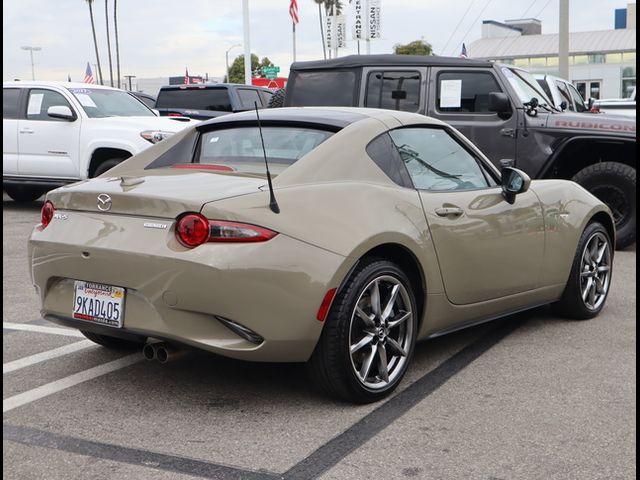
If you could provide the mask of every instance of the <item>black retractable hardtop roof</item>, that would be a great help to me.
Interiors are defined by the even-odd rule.
[[[359,112],[354,109],[329,108],[325,109],[320,107],[302,108],[293,108],[262,109],[259,114],[261,122],[265,125],[284,124],[296,124],[319,128],[324,127],[333,130],[338,130],[367,117],[364,111]],[[225,115],[199,124],[196,128],[203,131],[220,124],[252,124],[256,122],[256,111],[246,111],[239,113]]]
[[[452,57],[412,55],[381,54],[383,55],[351,55],[334,59],[302,62],[296,62],[291,65],[290,70],[306,70],[344,68],[352,68],[378,66],[459,66],[490,67],[493,63],[486,61]]]

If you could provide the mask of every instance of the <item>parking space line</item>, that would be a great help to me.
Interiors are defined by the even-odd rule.
[[[401,392],[366,415],[345,431],[318,448],[283,474],[285,480],[305,480],[318,478],[322,474],[337,464],[348,455],[362,446],[380,432],[434,392],[471,363],[523,324],[527,317],[518,315],[510,317],[481,337],[467,346],[416,381]]]
[[[112,461],[210,479],[249,480],[270,480],[281,479],[280,475],[267,471],[258,471],[239,468],[190,458],[138,449],[77,438],[36,429],[29,427],[3,424],[3,440],[13,441],[25,445],[42,447]]]
[[[9,373],[41,362],[69,354],[82,350],[91,346],[96,346],[94,342],[87,340],[83,340],[54,349],[29,356],[14,361],[8,362],[3,364],[3,374]]]
[[[32,332],[43,333],[67,336],[78,337],[83,337],[82,333],[77,330],[64,328],[52,327],[29,324],[8,322],[3,322],[3,329],[12,330],[28,331]]]
[[[126,367],[143,360],[143,355],[136,353],[121,358],[83,371],[16,395],[3,400],[3,413],[45,397],[71,387],[109,373]]]

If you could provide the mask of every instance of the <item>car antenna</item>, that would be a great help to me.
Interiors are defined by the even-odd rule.
[[[264,143],[263,135],[260,118],[259,116],[257,102],[254,102],[257,120],[265,164],[269,190],[270,194],[270,200],[269,207],[274,213],[279,214],[280,210],[279,206],[275,198],[271,177],[269,169],[267,157],[266,150]]]

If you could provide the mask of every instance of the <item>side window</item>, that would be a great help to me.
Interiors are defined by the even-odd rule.
[[[388,133],[384,133],[373,140],[366,146],[366,151],[369,156],[386,175],[397,184],[404,187],[413,188],[412,182],[406,167],[393,141]]]
[[[416,71],[373,71],[368,74],[365,102],[365,107],[398,110],[412,112],[417,112],[419,108],[420,96],[421,74]]]
[[[357,96],[359,79],[354,71],[329,70],[323,71],[292,71],[288,85],[287,106],[358,106]]]
[[[579,112],[583,112],[587,110],[584,99],[576,89],[573,85],[568,85],[569,91],[575,102],[577,111]]]
[[[561,95],[563,101],[566,101],[568,109],[572,111],[575,111],[574,101],[573,101],[565,83],[564,82],[556,81],[556,85]]]
[[[247,109],[251,109],[255,108],[254,102],[257,102],[258,106],[259,107],[263,106],[262,101],[257,90],[249,89],[238,89],[237,91],[240,101],[242,107]]]
[[[481,166],[480,162],[445,130],[436,128],[399,128],[389,133],[403,161],[416,188],[424,190],[435,191],[463,190],[483,188],[498,185],[489,173]]]
[[[68,101],[59,93],[51,90],[41,89],[32,89],[29,93],[27,108],[27,120],[52,121],[63,121],[65,120],[49,117],[47,113],[48,108],[54,106],[66,106],[73,110]]]
[[[539,85],[547,95],[548,99],[553,99],[553,96],[550,88],[548,83],[547,83],[546,79],[537,79],[537,82]]]
[[[452,113],[494,113],[489,111],[489,93],[502,91],[496,80],[492,74],[488,72],[443,72],[438,75],[437,80],[437,89],[436,108],[441,112]]]
[[[3,88],[3,119],[14,119],[18,118],[18,105],[20,94],[20,89],[16,88]]]
[[[263,101],[263,105],[266,107],[268,106],[270,101],[274,94],[273,92],[267,91],[260,91],[260,95],[261,95]]]

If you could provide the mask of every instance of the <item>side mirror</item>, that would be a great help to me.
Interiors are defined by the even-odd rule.
[[[505,93],[499,92],[490,92],[488,97],[489,105],[489,110],[496,113],[501,114],[511,114],[512,110],[509,98]]]
[[[75,121],[77,117],[68,106],[52,106],[47,109],[47,114],[49,117],[61,119],[69,121]]]
[[[588,99],[587,108],[589,110],[592,108],[595,101],[596,100],[592,97]]]
[[[509,204],[514,204],[516,195],[526,192],[529,188],[531,183],[530,177],[522,171],[518,169],[510,167],[505,167],[501,173],[502,192],[504,197]]]
[[[568,107],[568,105],[566,101],[562,101],[560,105],[560,109],[563,111],[567,109]]]

